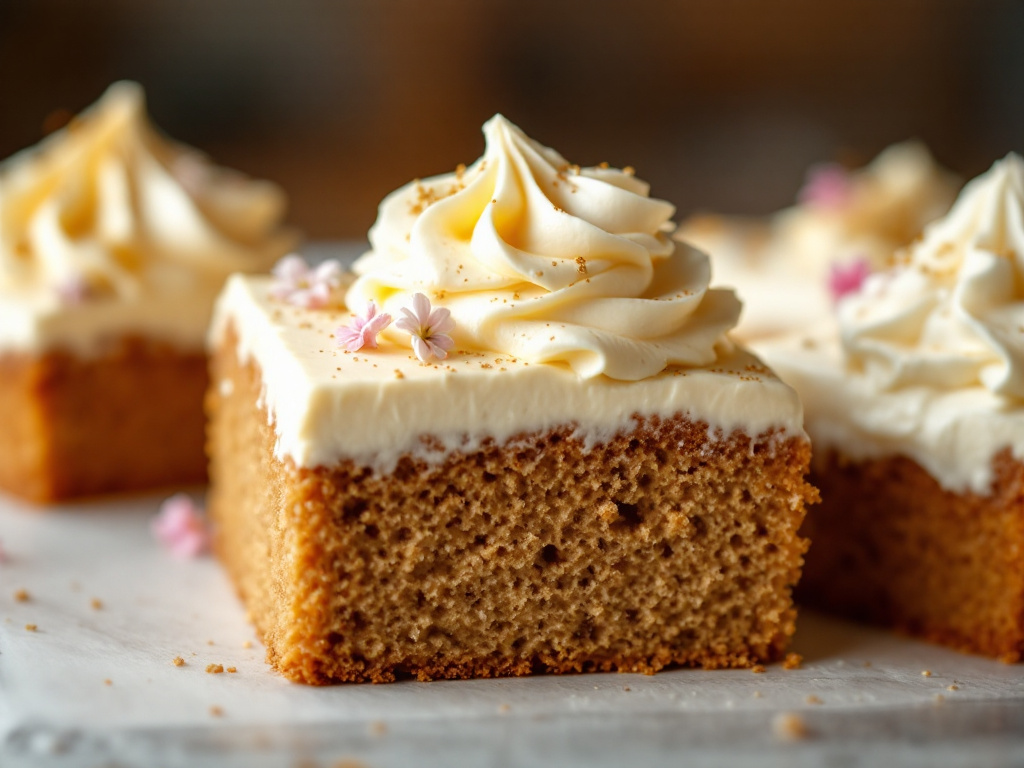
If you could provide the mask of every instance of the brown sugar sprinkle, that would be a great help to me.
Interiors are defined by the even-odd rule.
[[[36,624],[32,623],[27,623],[25,626],[25,630],[30,632],[34,632],[38,630],[38,626]]]
[[[97,598],[92,598],[90,601],[90,607],[94,610],[100,610],[103,608],[103,604],[101,600]]]
[[[772,720],[772,728],[775,735],[779,739],[787,741],[797,741],[805,739],[810,735],[806,724],[802,717],[795,713],[789,712],[784,712],[779,714]]]
[[[208,664],[205,670],[207,674],[220,674],[224,672],[224,667],[220,664]]]
[[[185,666],[186,662],[181,656],[177,656],[172,659],[172,664],[177,667]]]
[[[226,668],[227,673],[233,673],[231,674],[237,673],[237,668],[233,666],[230,666]]]
[[[800,654],[791,652],[787,654],[783,662],[783,669],[790,670],[799,669],[802,664],[803,658]]]
[[[809,695],[806,699],[806,703],[814,705],[819,705],[824,703],[822,699],[815,695]]]
[[[13,594],[14,600],[18,602],[28,602],[31,598],[29,592],[25,589],[17,589]]]
[[[223,717],[224,711],[220,706],[212,705],[209,710],[211,716],[216,717]]]
[[[751,668],[751,672],[758,674],[762,674],[766,672],[766,667],[761,664],[756,664]]]

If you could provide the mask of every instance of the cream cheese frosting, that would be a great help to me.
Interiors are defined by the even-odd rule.
[[[596,445],[635,425],[635,416],[669,417],[681,413],[709,425],[709,434],[724,437],[737,429],[769,441],[803,435],[801,406],[795,394],[750,353],[731,346],[711,366],[692,368],[673,367],[639,381],[620,381],[605,376],[581,377],[565,363],[534,363],[502,353],[455,349],[446,360],[424,365],[407,347],[394,344],[352,354],[338,348],[334,331],[352,316],[342,308],[309,310],[272,300],[270,277],[232,275],[217,304],[210,342],[215,347],[223,343],[229,328],[237,337],[236,352],[242,361],[256,363],[262,378],[262,399],[277,433],[276,455],[301,467],[330,466],[345,458],[387,474],[404,454],[436,462],[453,450],[472,451],[489,439],[501,444],[520,435],[569,426],[586,445]]]
[[[869,278],[860,292],[841,301],[834,330],[817,339],[757,345],[759,351],[802,396],[807,410],[808,429],[817,449],[836,449],[853,460],[899,455],[909,456],[928,470],[945,489],[985,493],[991,485],[993,457],[1008,448],[1016,459],[1024,459],[1024,161],[1013,153],[966,186],[949,214],[926,229],[923,239],[900,254],[897,266]]]
[[[90,355],[110,340],[129,334],[158,338],[191,348],[202,348],[214,298],[231,272],[266,270],[295,243],[295,234],[281,225],[286,201],[280,188],[213,165],[203,155],[162,137],[147,120],[143,90],[135,83],[123,82],[112,85],[98,103],[38,145],[13,156],[0,165],[0,349],[36,352],[59,347]]]
[[[894,253],[920,235],[925,225],[947,212],[960,185],[956,176],[940,166],[921,142],[909,141],[890,146],[865,167],[851,172],[834,165],[817,166],[810,171],[798,204],[765,219],[696,215],[683,223],[678,236],[715,255],[716,283],[737,289],[745,306],[735,336],[742,340],[754,340],[794,331],[831,314],[833,303],[828,287],[830,270],[863,260],[872,271],[889,267]]]
[[[620,380],[641,380],[674,365],[703,365],[713,362],[727,331],[736,324],[740,306],[732,292],[709,289],[710,267],[706,254],[672,240],[674,206],[650,197],[648,185],[626,172],[604,167],[580,168],[533,140],[499,114],[485,124],[486,151],[476,163],[455,173],[413,182],[386,197],[369,236],[372,248],[353,268],[359,277],[346,296],[347,305],[358,309],[370,301],[393,314],[418,291],[450,310],[456,324],[453,340],[463,349],[500,352],[533,363],[564,363],[583,377],[605,376]],[[385,332],[393,342],[407,343],[395,329]]]
[[[709,290],[710,266],[705,254],[671,240],[673,206],[649,197],[648,186],[626,171],[573,166],[499,115],[485,124],[486,153],[470,167],[407,185],[385,198],[370,236],[371,250],[354,264],[357,277],[345,295],[346,308],[309,309],[274,301],[271,278],[233,276],[218,303],[210,343],[219,348],[232,328],[241,361],[254,363],[262,374],[262,398],[277,435],[276,454],[303,467],[330,465],[345,458],[387,473],[404,454],[436,461],[454,450],[472,451],[489,439],[501,444],[542,430],[569,429],[588,446],[635,427],[635,418],[683,415],[707,425],[712,438],[742,431],[756,442],[803,436],[801,407],[794,392],[727,336],[740,308],[732,292]],[[435,341],[442,360],[422,363],[412,349],[411,334],[436,323],[446,336]],[[349,323],[371,323],[380,323],[366,340]],[[380,330],[414,304],[413,313]]]

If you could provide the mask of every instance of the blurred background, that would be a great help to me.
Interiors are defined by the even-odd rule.
[[[292,220],[314,238],[364,238],[382,195],[411,179],[448,171],[482,153],[481,122],[498,110],[575,163],[633,165],[657,195],[678,204],[680,217],[699,209],[752,214],[771,212],[792,202],[809,163],[832,159],[861,164],[892,142],[915,136],[926,141],[941,162],[965,176],[977,175],[1010,149],[1024,150],[1024,4],[1018,0],[727,0],[659,1],[507,0],[90,0],[0,0],[0,157],[35,142],[49,129],[90,103],[115,79],[132,78],[146,86],[153,119],[167,134],[210,153],[219,162],[281,183],[291,195]]]

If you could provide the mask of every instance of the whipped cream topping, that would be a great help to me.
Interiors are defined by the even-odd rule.
[[[295,243],[294,234],[281,226],[286,201],[280,188],[212,165],[202,154],[164,138],[148,122],[142,88],[131,82],[115,83],[94,106],[43,142],[4,161],[0,172],[0,348],[36,350],[59,346],[88,352],[106,340],[128,333],[154,336],[192,347],[201,347],[213,300],[230,272],[266,270]]]
[[[452,337],[461,349],[502,353],[530,363],[561,363],[585,378],[599,376],[632,381],[650,377],[672,365],[695,366],[710,364],[729,343],[724,334],[736,324],[740,305],[731,291],[709,290],[710,266],[705,254],[672,240],[674,206],[649,197],[648,185],[626,172],[604,167],[580,168],[533,140],[499,114],[485,124],[486,151],[470,168],[408,184],[385,198],[370,234],[371,250],[353,266],[359,277],[346,296],[347,305],[358,311],[370,301],[394,315],[417,291],[427,294],[435,304],[449,309],[457,325]],[[395,343],[409,344],[408,338],[392,327],[383,334]]]
[[[834,449],[855,461],[904,454],[923,466],[947,489],[985,494],[991,489],[993,457],[1006,448],[1018,460],[1024,459],[1024,208],[1024,161],[1013,153],[966,186],[948,216],[928,227],[922,240],[901,254],[899,266],[869,278],[862,291],[842,300],[834,329],[815,338],[754,345],[757,349],[801,395],[807,412],[807,427],[818,452]]]
[[[736,289],[745,307],[733,335],[742,341],[752,341],[802,329],[809,323],[831,316],[833,300],[828,289],[830,271],[864,261],[874,271],[891,265],[894,253],[920,235],[925,225],[946,212],[957,194],[957,178],[937,164],[924,145],[910,141],[890,146],[864,168],[848,172],[834,165],[812,169],[798,205],[784,210],[769,219],[697,215],[683,222],[677,236],[712,254],[716,265],[716,283]]]
[[[474,451],[489,439],[500,445],[531,433],[566,427],[589,448],[635,427],[635,417],[684,415],[707,424],[712,438],[725,438],[740,430],[759,443],[803,436],[801,406],[794,391],[745,350],[730,348],[710,367],[668,369],[639,381],[625,383],[602,375],[583,379],[566,365],[537,364],[502,353],[454,349],[444,361],[423,365],[409,348],[390,343],[350,354],[337,346],[336,329],[352,318],[345,309],[308,309],[277,302],[271,296],[271,277],[232,275],[217,304],[209,343],[217,350],[233,332],[239,360],[256,365],[262,381],[261,399],[276,432],[275,455],[300,467],[330,466],[345,458],[388,474],[404,454],[436,463],[453,451]],[[213,383],[226,389],[230,381]]]

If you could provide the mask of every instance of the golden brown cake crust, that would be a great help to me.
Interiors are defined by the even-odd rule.
[[[824,503],[811,509],[802,532],[813,541],[798,594],[801,600],[816,607],[899,629],[905,633],[956,648],[1016,662],[1024,658],[1024,465],[1005,451],[994,460],[995,480],[990,495],[959,494],[944,490],[926,470],[909,458],[901,457],[854,463],[833,454],[811,476],[822,492]]]
[[[81,496],[204,481],[205,475],[203,397],[207,381],[206,356],[201,352],[185,352],[169,345],[128,337],[101,356],[85,359],[60,350],[38,356],[19,353],[0,354],[0,488],[36,502],[51,502]]]
[[[430,464],[404,457],[393,474],[381,477],[348,461],[328,468],[298,469],[273,457],[274,431],[258,402],[261,378],[255,366],[238,364],[230,331],[215,358],[208,399],[212,485],[208,504],[218,532],[217,547],[267,646],[269,661],[289,679],[309,683],[479,677],[596,670],[653,672],[668,665],[735,667],[780,658],[795,627],[791,588],[799,576],[805,541],[797,535],[812,488],[804,480],[810,447],[801,439],[758,441],[736,434],[724,441],[709,440],[707,426],[680,418],[638,420],[637,428],[587,452],[566,429],[531,435]]]

